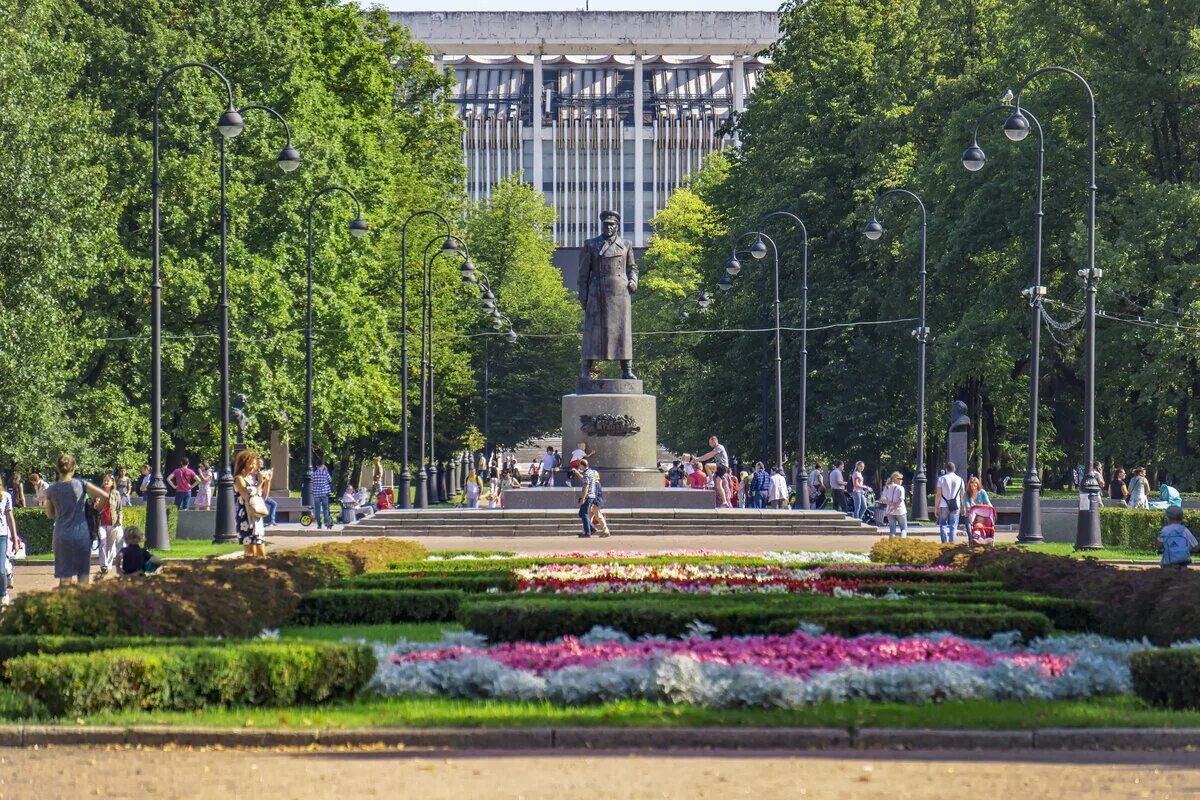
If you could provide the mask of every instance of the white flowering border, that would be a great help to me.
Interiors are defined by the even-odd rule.
[[[470,647],[484,647],[484,639],[476,634],[448,634],[437,644],[401,642],[394,647],[375,644],[378,668],[367,690],[381,695],[543,701],[574,707],[630,698],[720,708],[797,708],[815,703],[836,703],[860,700],[913,704],[974,699],[1016,701],[1073,699],[1130,694],[1133,690],[1128,664],[1130,654],[1153,646],[1146,642],[1122,642],[1090,634],[1068,635],[1036,640],[1021,647],[1019,634],[1013,631],[973,643],[995,650],[1073,656],[1074,664],[1060,677],[1046,677],[1006,660],[985,667],[948,661],[874,669],[851,667],[815,674],[805,679],[782,675],[753,666],[701,662],[682,654],[647,660],[619,659],[595,667],[571,667],[541,675],[507,666],[485,656],[396,664],[391,656],[459,644]],[[586,643],[626,636],[616,630],[597,628],[581,639]],[[931,633],[926,639],[952,635]],[[804,626],[806,632],[815,632],[814,626]]]

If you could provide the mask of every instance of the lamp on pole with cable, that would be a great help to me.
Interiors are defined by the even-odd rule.
[[[920,253],[919,326],[915,332],[918,344],[917,386],[918,404],[916,463],[913,491],[913,517],[920,520],[928,520],[927,479],[925,468],[924,435],[926,369],[926,347],[928,335],[926,324],[926,291],[927,277],[926,264],[927,212],[924,204],[918,195],[907,189],[897,188],[884,191],[875,198],[871,218],[864,228],[864,235],[871,241],[877,240],[882,236],[883,228],[877,213],[881,201],[890,196],[897,195],[907,196],[915,201],[921,212]]]

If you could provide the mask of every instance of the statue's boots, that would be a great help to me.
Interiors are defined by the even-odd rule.
[[[621,363],[622,375],[622,379],[629,380],[636,380],[637,378],[632,369],[632,360],[622,360]]]
[[[594,361],[585,360],[582,364],[581,375],[581,380],[586,381],[591,380],[594,367]]]

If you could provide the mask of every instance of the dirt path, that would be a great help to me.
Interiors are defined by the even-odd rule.
[[[762,753],[639,755],[420,754],[391,751],[171,751],[50,748],[0,751],[0,798],[114,797],[119,798],[249,798],[269,796],[292,799],[321,798],[419,797],[428,800],[474,798],[738,798],[852,798],[856,800],[900,800],[907,798],[1019,797],[1023,799],[1181,797],[1200,791],[1200,756],[1194,753],[994,753],[983,755],[920,753],[839,753],[797,754]]]

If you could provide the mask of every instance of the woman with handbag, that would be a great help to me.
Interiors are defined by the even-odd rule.
[[[58,482],[50,486],[46,494],[45,515],[54,521],[53,541],[54,575],[64,586],[76,581],[85,584],[90,583],[90,566],[92,542],[93,538],[87,514],[87,498],[108,500],[109,493],[87,481],[75,478],[76,460],[72,455],[62,454],[57,461]]]
[[[101,575],[106,575],[114,564],[117,553],[121,547],[124,538],[122,496],[112,475],[105,474],[102,484],[102,489],[109,493],[107,498],[95,500],[93,506],[98,514],[98,555]]]
[[[245,557],[265,557],[264,520],[268,515],[268,510],[261,494],[258,473],[258,455],[255,451],[247,449],[238,453],[235,460],[235,507],[237,532]]]

